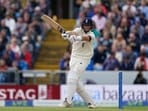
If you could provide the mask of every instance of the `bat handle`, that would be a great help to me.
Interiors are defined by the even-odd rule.
[[[60,33],[65,33],[67,32],[63,29],[59,27],[60,28],[58,28]]]
[[[58,31],[61,33],[65,33],[65,31],[61,30]]]

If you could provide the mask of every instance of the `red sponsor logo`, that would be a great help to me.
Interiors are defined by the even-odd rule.
[[[60,99],[60,86],[58,85],[31,85],[22,86],[16,85],[0,85],[0,100],[30,100],[41,99],[39,100],[43,99],[41,100],[45,99],[43,100],[50,99]]]
[[[48,88],[48,99],[60,99],[60,86],[58,85],[49,85]]]
[[[37,86],[0,86],[0,100],[31,100],[39,98],[37,96],[38,91],[37,93]]]
[[[48,93],[47,87],[48,89],[47,85],[39,85],[38,88],[38,99],[47,99],[47,94],[48,96],[47,92]]]

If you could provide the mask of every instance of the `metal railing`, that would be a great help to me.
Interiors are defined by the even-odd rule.
[[[0,71],[0,84],[28,84],[49,84],[51,85],[64,84],[66,83],[66,79],[68,71],[54,70],[34,70],[16,71],[12,70],[10,71]],[[117,84],[117,75],[118,71],[87,71],[82,74],[82,81],[87,84],[91,82],[91,84]],[[124,84],[132,84],[136,77],[139,72],[137,71],[122,71],[123,73],[124,80]],[[144,71],[143,73],[142,71],[143,76],[148,80],[148,71]]]
[[[68,72],[67,71],[63,71],[57,70],[53,71],[47,70],[26,70],[22,71],[10,70],[11,71],[7,70],[9,71],[0,71],[0,85],[5,84],[3,85],[10,84],[21,84],[19,85],[24,84],[60,84],[65,83],[65,80],[66,75],[64,75]],[[62,82],[61,79],[61,78],[64,78],[64,79],[62,79]],[[47,81],[44,81],[45,80]]]

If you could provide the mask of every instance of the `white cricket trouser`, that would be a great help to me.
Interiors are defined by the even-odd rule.
[[[68,77],[71,78],[75,78],[80,79],[81,75],[83,74],[85,70],[88,65],[88,63],[91,61],[89,59],[85,59],[75,58],[72,57],[70,61],[70,72],[73,71],[71,72],[75,72],[75,74],[69,74]]]
[[[72,104],[70,103],[72,103],[72,98],[75,92],[76,92],[83,98],[86,103],[90,103],[92,104],[94,103],[90,96],[89,96],[84,88],[83,84],[80,82],[80,78],[81,76],[84,72],[89,62],[89,60],[87,59],[74,58],[72,57],[70,61],[70,70],[67,77],[67,98],[66,96],[68,103]]]

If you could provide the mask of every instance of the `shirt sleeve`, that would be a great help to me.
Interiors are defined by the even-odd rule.
[[[79,33],[81,29],[82,28],[74,28],[76,29],[72,30],[72,32]]]

